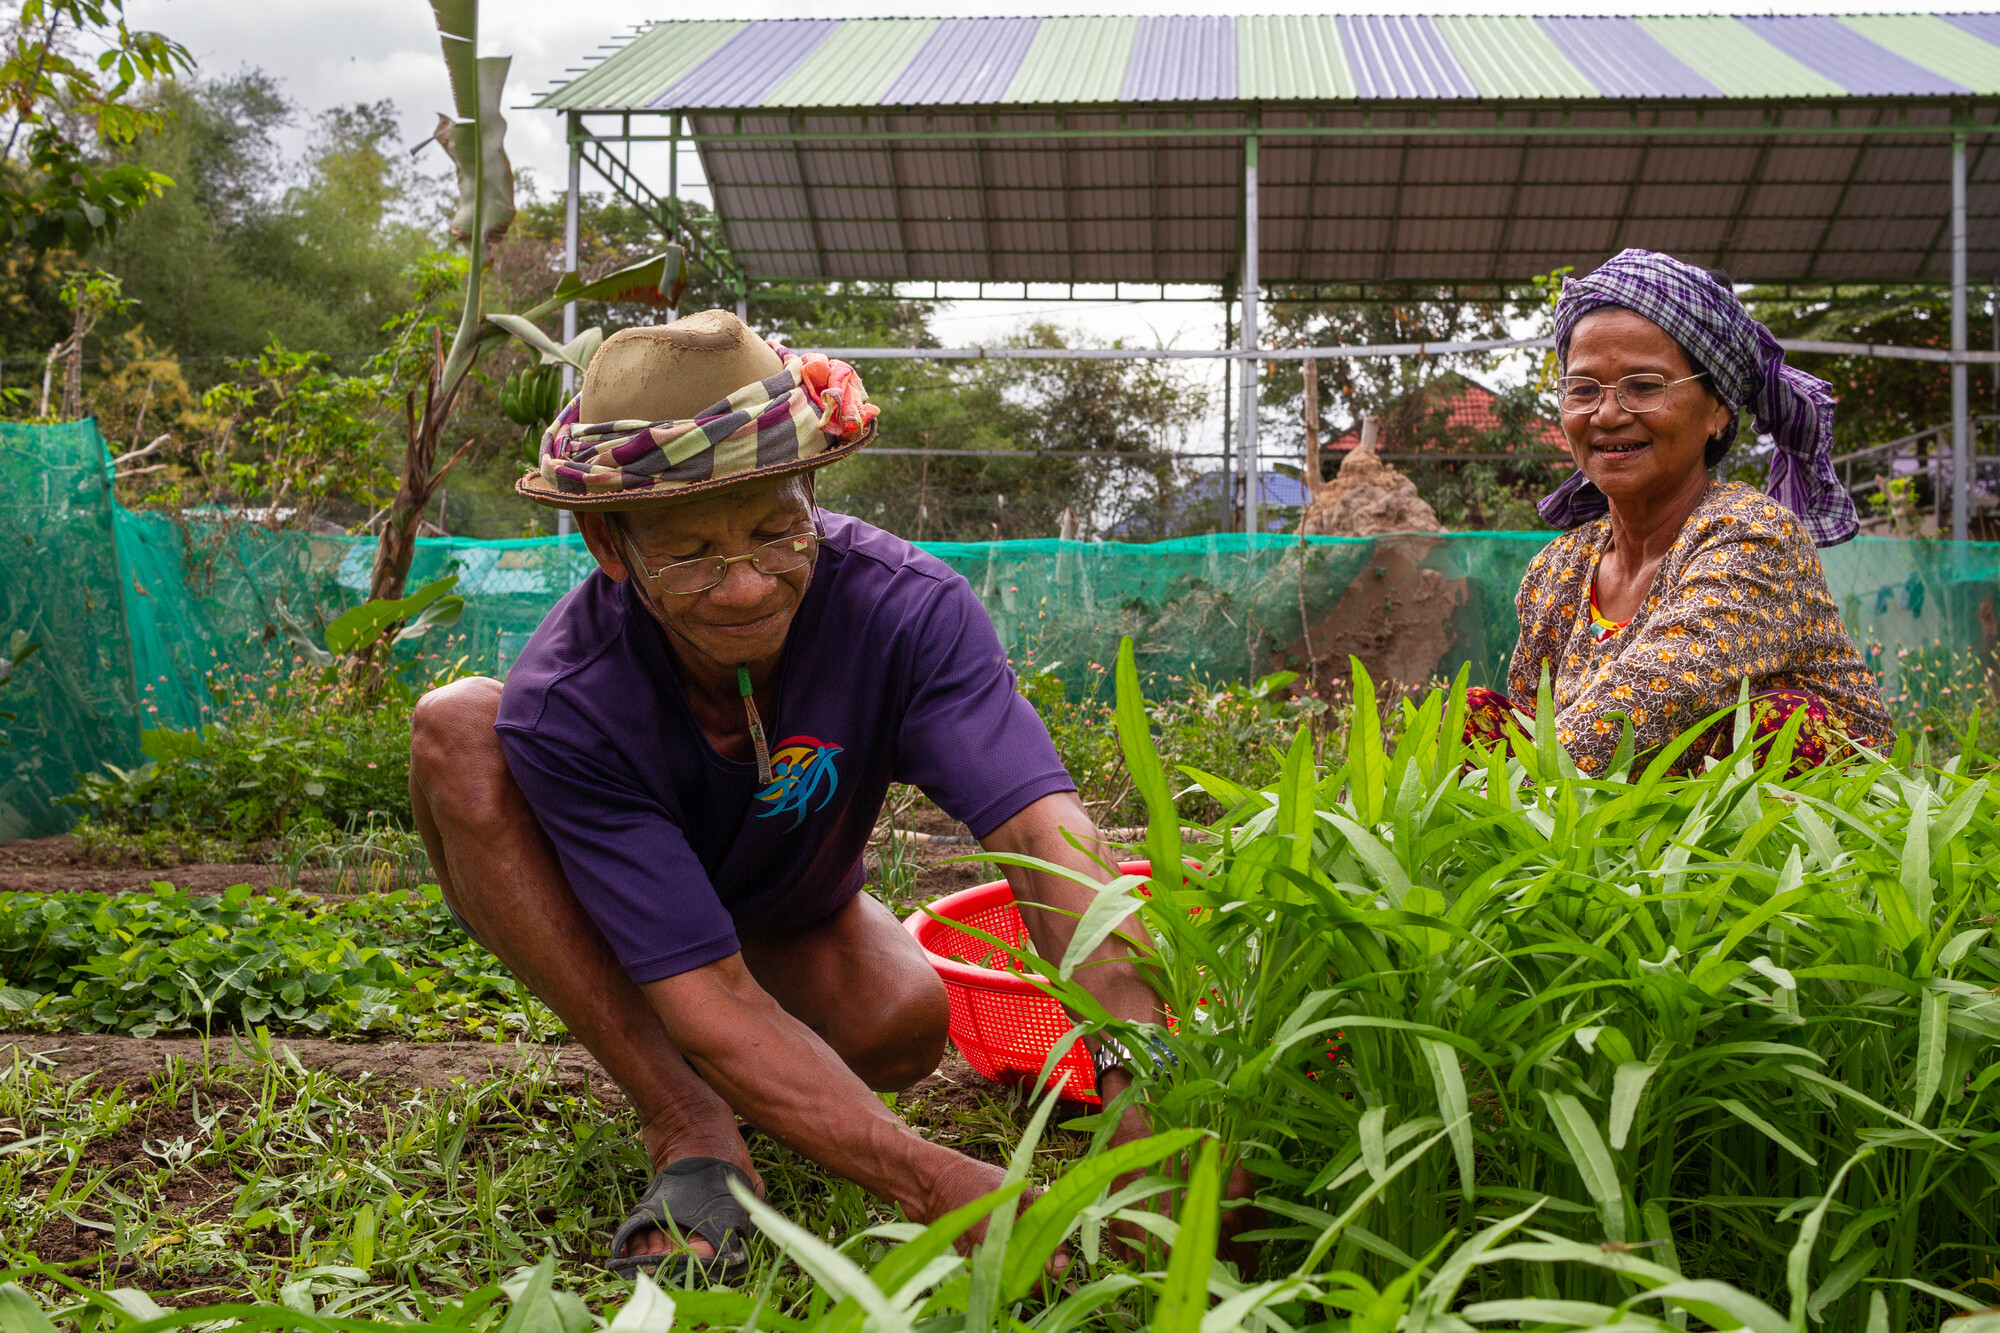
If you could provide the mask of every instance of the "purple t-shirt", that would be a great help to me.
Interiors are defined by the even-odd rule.
[[[1042,796],[1074,789],[1037,714],[1022,696],[985,610],[962,575],[906,542],[852,517],[829,514],[817,565],[786,642],[776,709],[763,717],[776,781],[760,788],[754,763],[720,756],[701,733],[674,671],[665,635],[632,586],[595,572],[556,605],[509,672],[496,724],[510,770],[556,850],[571,887],[635,982],[645,983],[692,970],[738,952],[737,931],[778,935],[812,925],[847,903],[863,886],[862,858],[890,782],[912,783],[981,838]]]

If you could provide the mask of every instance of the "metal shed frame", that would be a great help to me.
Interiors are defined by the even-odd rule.
[[[1972,247],[1968,195],[1979,190],[1980,264],[2000,279],[2000,89],[1958,95],[1723,98],[1356,98],[928,105],[561,105],[569,155],[567,255],[574,266],[582,167],[645,212],[736,291],[740,313],[753,291],[801,283],[969,284],[982,300],[993,284],[1099,286],[1204,286],[1241,310],[1236,346],[1204,353],[1237,361],[1235,453],[1241,478],[1257,474],[1257,395],[1260,303],[1268,286],[1379,295],[1446,289],[1499,293],[1561,263],[1589,263],[1632,243],[1650,243],[1749,280],[1812,289],[1873,283],[1948,283],[1952,300],[1953,536],[1966,537],[1972,473],[1967,367],[1997,355],[1969,351],[1966,306]],[[677,176],[681,143],[700,152],[731,253],[713,251],[685,224]],[[630,144],[672,145],[664,195],[630,167]],[[1365,217],[1328,217],[1329,191],[1368,191],[1386,206]],[[1619,201],[1573,219],[1548,214],[1551,190]],[[1434,180],[1443,153],[1473,168],[1478,188]],[[1359,182],[1338,172],[1362,153],[1395,167]],[[1174,193],[1201,194],[1207,210],[1191,218],[1172,211]],[[1648,241],[1673,227],[1676,190],[1687,196],[1677,245]],[[1944,208],[1899,211],[1948,182]],[[1254,487],[1243,505],[1246,529],[1258,530]],[[1196,181],[1174,173],[1198,157],[1206,174]],[[995,244],[1008,228],[1036,245]],[[1582,162],[1611,163],[1593,178]]]

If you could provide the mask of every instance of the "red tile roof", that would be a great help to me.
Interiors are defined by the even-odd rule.
[[[1500,429],[1502,423],[1493,406],[1498,396],[1488,388],[1466,377],[1454,375],[1435,381],[1429,393],[1456,391],[1443,405],[1449,408],[1446,425],[1448,431],[1478,434]],[[1560,452],[1567,452],[1567,443],[1558,423],[1542,417],[1533,438],[1535,444]],[[1358,428],[1350,430],[1322,447],[1322,451],[1349,451],[1359,445]],[[1412,442],[1396,440],[1391,432],[1380,441],[1380,448],[1402,449]]]

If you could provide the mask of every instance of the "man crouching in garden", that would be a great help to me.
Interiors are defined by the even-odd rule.
[[[1002,1171],[921,1138],[871,1092],[904,1089],[936,1069],[946,1041],[947,995],[913,939],[863,886],[863,857],[889,783],[914,783],[993,851],[1025,854],[1108,879],[1062,832],[1089,846],[1097,834],[1037,715],[1019,694],[995,632],[967,582],[944,564],[865,522],[816,509],[809,470],[854,453],[873,434],[874,409],[850,366],[764,344],[733,316],[715,310],[608,339],[517,490],[535,501],[574,510],[598,570],[552,609],[505,681],[464,679],[424,697],[415,714],[410,785],[416,818],[447,901],[463,924],[561,1018],[627,1093],[656,1176],[611,1244],[611,1268],[730,1277],[743,1269],[749,1219],[727,1189],[733,1176],[762,1191],[735,1117],[928,1222],[1000,1185]],[[1017,898],[1063,910],[1025,913],[1041,955],[1061,958],[1089,892],[1057,875],[1008,869]],[[1158,1002],[1116,936],[1080,974],[1114,1017],[1158,1023]],[[1107,1097],[1124,1087],[1117,1043],[1099,1043],[1095,1058]],[[1119,1139],[1146,1132],[1134,1112]]]

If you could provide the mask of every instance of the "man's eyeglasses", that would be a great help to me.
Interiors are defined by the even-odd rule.
[[[1584,376],[1565,376],[1556,381],[1559,409],[1566,414],[1583,414],[1593,412],[1600,406],[1606,389],[1614,390],[1619,406],[1631,413],[1651,412],[1663,407],[1669,388],[1704,377],[1708,372],[1669,381],[1666,377],[1655,374],[1639,374],[1624,377],[1611,386]]]
[[[634,550],[635,567],[659,589],[670,594],[691,595],[708,591],[722,582],[730,566],[747,561],[755,571],[768,575],[780,575],[808,567],[814,562],[821,539],[817,514],[815,510],[812,530],[784,537],[762,544],[743,554],[729,557],[703,557],[671,563],[656,569],[648,569]]]

